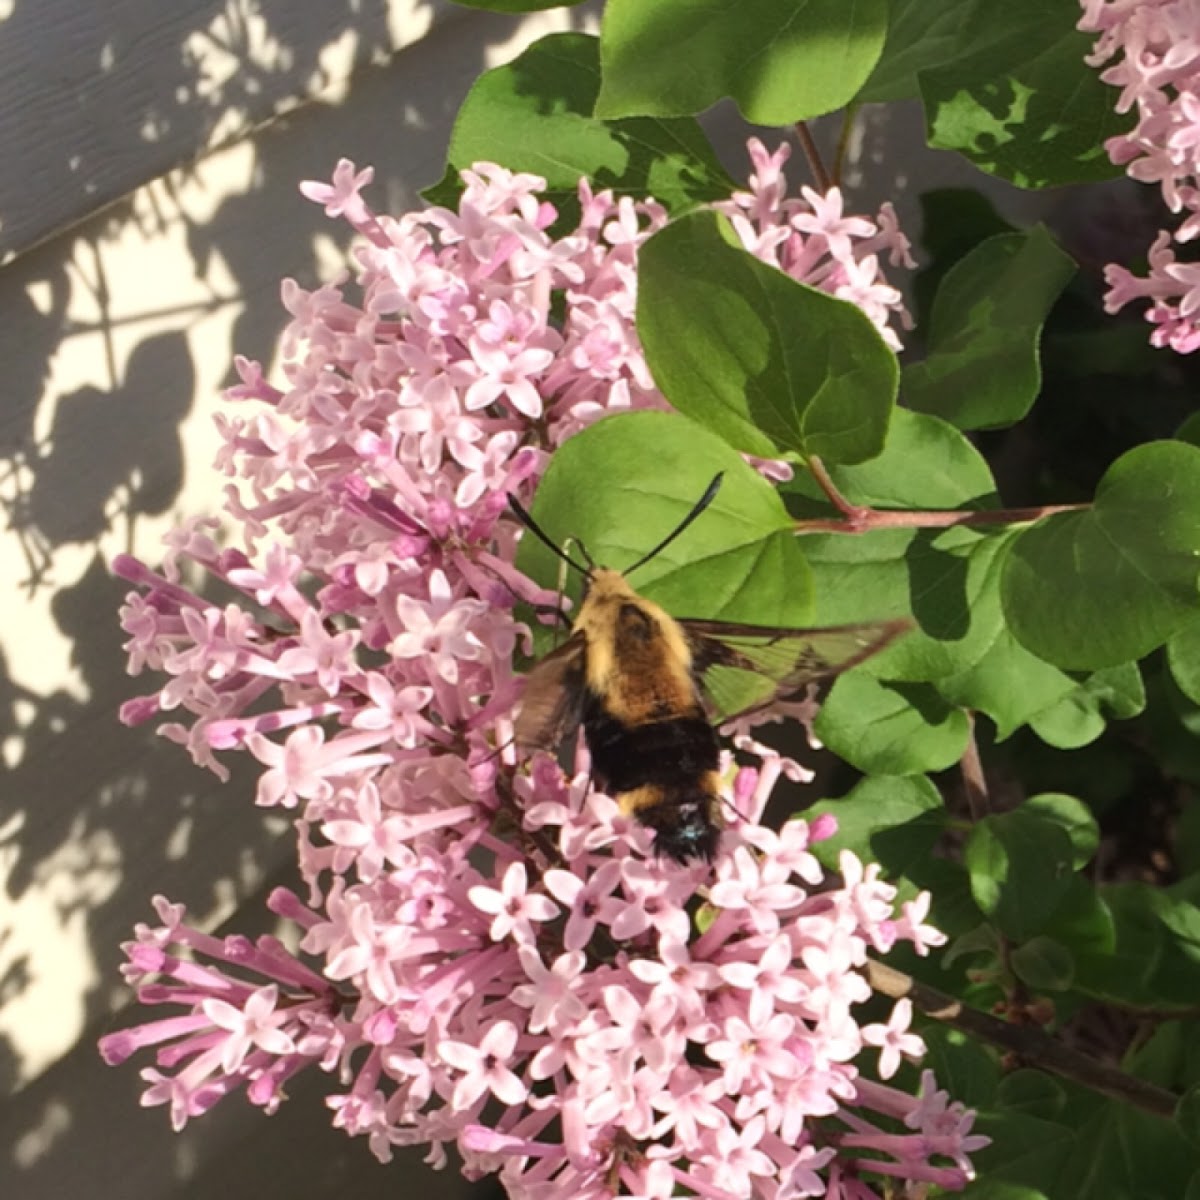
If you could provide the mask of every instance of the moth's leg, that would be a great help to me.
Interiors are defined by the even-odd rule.
[[[570,564],[568,558],[572,545],[582,545],[572,538],[568,537],[563,545],[562,554],[559,565],[556,591],[557,597],[556,605],[554,610],[558,619],[556,623],[557,627],[554,648],[560,644],[559,634],[563,628],[570,630],[572,623],[565,610],[564,603],[567,570]],[[590,562],[585,549],[583,550],[585,561]]]

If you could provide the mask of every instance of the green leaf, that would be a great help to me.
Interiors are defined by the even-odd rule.
[[[972,16],[979,4],[979,0],[892,0],[884,49],[869,78],[855,99],[857,103],[872,103],[914,98],[919,95],[918,72],[955,58],[961,53]]]
[[[1067,1101],[1065,1090],[1054,1077],[1036,1069],[1020,1068],[1000,1079],[994,1097],[995,1103],[1002,1108],[1047,1120],[1057,1119],[1062,1113]]]
[[[713,212],[684,216],[654,235],[640,250],[637,322],[647,361],[661,390],[677,409],[719,434],[740,451],[767,457],[820,455],[832,462],[860,462],[882,451],[895,396],[898,371],[895,358],[865,314],[855,306],[798,283],[741,249],[727,224]]]
[[[999,215],[991,198],[971,188],[937,188],[920,194],[922,238],[926,261],[914,281],[917,327],[923,331],[929,327],[936,292],[948,270],[988,238],[998,234],[1018,232],[1013,225]]]
[[[826,813],[837,819],[837,834],[812,846],[814,855],[828,868],[835,868],[842,849],[849,849],[865,862],[878,862],[884,869],[886,877],[895,884],[907,882],[906,900],[921,886],[920,871],[945,829],[946,815],[940,793],[925,776],[875,776],[863,780],[844,797],[834,800],[823,800],[805,810],[803,815],[809,820]]]
[[[1126,1053],[1122,1066],[1140,1078],[1164,1088],[1183,1093],[1200,1084],[1200,1025],[1185,1016],[1181,1019],[1159,1021],[1152,1031]]]
[[[1027,986],[1039,991],[1067,991],[1074,981],[1074,963],[1070,951],[1061,943],[1050,937],[1039,934],[1015,948],[1010,956],[1010,962],[1014,972]]]
[[[1069,1188],[1065,1191],[1054,1190],[1054,1183],[1061,1177],[1062,1167],[1076,1144],[1076,1133],[1065,1124],[1028,1115],[1018,1111],[981,1111],[971,1132],[991,1138],[991,1144],[970,1156],[978,1178],[960,1194],[966,1200],[1080,1200],[1078,1193]]]
[[[1190,902],[1174,898],[1160,890],[1141,884],[1121,884],[1104,887],[1100,893],[1114,920],[1116,945],[1108,951],[1093,953],[1076,947],[1077,989],[1087,995],[1132,1006],[1159,1009],[1175,1007],[1187,1009],[1194,1007],[1200,991],[1200,909]]]
[[[972,829],[966,844],[964,860],[971,875],[973,893],[981,911],[993,918],[1003,933],[1017,941],[1024,941],[1039,932],[1071,885],[1072,844],[1062,826],[1031,813],[1019,810],[986,817]]]
[[[954,1100],[969,1107],[981,1106],[990,1103],[995,1095],[1000,1077],[999,1069],[994,1059],[979,1043],[944,1025],[932,1024],[920,1031],[927,1047],[927,1054],[921,1065],[934,1071],[939,1088],[946,1089]]]
[[[1195,703],[1200,704],[1200,619],[1195,619],[1185,625],[1171,637],[1167,644],[1167,659],[1172,677],[1182,693]]]
[[[1000,938],[994,926],[984,921],[964,931],[951,942],[943,952],[942,957],[943,968],[948,969],[965,955],[984,954],[989,964],[999,962],[1001,951]],[[972,908],[978,913],[978,907],[972,899]]]
[[[1061,749],[1073,749],[1089,744],[1104,732],[1108,718],[1127,719],[1140,713],[1145,708],[1146,696],[1141,674],[1136,664],[1126,663],[1091,675],[1053,705],[1034,715],[1029,722],[1032,729],[1047,743]]]
[[[887,0],[710,0],[700,6],[692,0],[609,0],[604,12],[601,41],[604,81],[596,112],[605,118],[641,115],[671,116],[703,112],[724,97],[731,97],[749,122],[769,126],[785,125],[839,109],[855,96],[878,60],[887,30]]]
[[[878,456],[859,464],[825,463],[828,473],[841,494],[853,503],[884,509],[982,509],[995,507],[995,484],[986,461],[966,436],[946,421],[899,407],[893,411],[883,450]],[[803,470],[780,489],[789,500],[790,511],[799,516],[829,516],[830,505],[809,471]],[[915,462],[922,463],[919,471],[912,470]]]
[[[1049,1200],[1046,1194],[1039,1189],[1000,1180],[976,1178],[963,1192],[959,1193],[964,1200]]]
[[[811,534],[802,541],[813,570],[820,622],[915,616],[920,628],[894,644],[867,665],[870,673],[911,682],[933,682],[946,702],[988,714],[996,723],[999,737],[1006,737],[1035,714],[1076,690],[1076,681],[1016,643],[1004,622],[999,593],[1001,569],[1012,531],[958,528],[947,530],[880,530],[853,537]]]
[[[914,865],[911,874],[913,881],[932,894],[931,923],[951,938],[960,938],[979,925],[983,918],[971,894],[969,874],[959,863],[931,856],[918,868]]]
[[[1128,451],[1108,470],[1099,485],[1094,505],[1089,511],[1055,514],[1019,534],[1007,555],[1000,587],[1005,615],[1017,639],[1036,655],[1061,667],[1083,670],[1114,666],[1142,657],[1195,618],[1200,567],[1200,449],[1180,442],[1155,442]]]
[[[959,760],[967,743],[968,723],[965,714],[946,705],[930,686],[883,683],[859,671],[839,676],[821,708],[813,729],[830,750],[865,773],[903,775],[945,769]]]
[[[1084,61],[1095,39],[1074,29],[1080,15],[1076,0],[1009,0],[1004,5],[980,4],[963,35],[964,50],[956,59],[918,72],[930,145],[959,151],[983,170],[1024,187],[1036,188],[1115,177],[1121,171],[1108,160],[1103,141],[1132,127],[1132,118],[1115,114],[1116,93],[1100,81],[1099,72]]]
[[[974,1132],[992,1137],[992,1144],[971,1156],[979,1178],[960,1194],[966,1200],[1015,1200],[1026,1195],[1052,1200],[1174,1200],[1181,1195],[1195,1167],[1195,1153],[1171,1122],[1157,1118],[1116,1101],[1101,1100],[1079,1088],[1071,1088],[1059,1119],[1047,1120],[1009,1109],[980,1113]]]
[[[1071,677],[1032,654],[1019,644],[1005,625],[1001,626],[983,656],[966,669],[937,680],[938,691],[948,702],[986,714],[996,725],[996,741],[1004,741],[1019,727],[1060,702],[1076,690],[1077,685]]]
[[[776,625],[805,625],[812,613],[811,587],[807,565],[791,531],[791,521],[773,488],[722,440],[677,414],[642,412],[608,417],[568,440],[553,457],[537,491],[532,513],[551,539],[560,546],[569,536],[583,541],[598,564],[626,568],[665,536],[690,510],[718,471],[725,475],[715,500],[686,532],[637,572],[637,589],[677,615]],[[554,586],[559,574],[559,561],[533,537],[522,537],[517,559],[518,568],[547,586]],[[571,578],[568,593],[578,596],[578,581]]]
[[[1097,894],[1096,888],[1087,880],[1074,874],[1066,894],[1043,926],[1042,933],[1069,948],[1074,961],[1081,954],[1093,956],[1111,953],[1116,944],[1115,925],[1110,911]]]
[[[598,39],[574,32],[545,36],[507,64],[484,73],[476,80],[458,113],[450,140],[446,177],[424,194],[433,203],[455,206],[461,187],[457,174],[477,161],[495,162],[511,170],[534,173],[547,179],[546,195],[563,213],[578,209],[579,178],[588,177],[595,185],[640,198],[652,195],[674,212],[729,195],[735,184],[720,165],[699,126],[692,119],[638,119],[605,123],[592,115],[600,84]]]
[[[995,636],[1002,623],[993,573],[1008,533],[989,530],[985,532],[962,527],[948,530],[878,530],[851,538],[835,535],[808,535],[802,540],[816,577],[821,620],[856,620],[915,615],[920,627],[871,661],[872,671],[911,682],[930,682],[976,662]]]
[[[1200,411],[1192,414],[1180,424],[1174,435],[1175,439],[1187,442],[1190,444],[1200,446]]]
[[[1156,769],[1165,777],[1200,786],[1200,706],[1177,687],[1164,662],[1149,677],[1150,701],[1144,718],[1137,727],[1147,753],[1153,756]],[[1184,871],[1199,847],[1194,839],[1198,831],[1191,804],[1184,808],[1174,829],[1172,839],[1176,866]]]
[[[1041,226],[1023,233],[1003,233],[990,237],[950,268],[941,280],[933,305],[927,358],[905,369],[902,387],[906,404],[919,411],[934,413],[965,429],[992,428],[1016,422],[1030,410],[1042,383],[1037,347],[1046,316],[1075,271],[1074,261],[1061,251]]]
[[[1078,871],[1091,860],[1099,846],[1100,834],[1098,824],[1090,809],[1075,797],[1059,793],[1043,793],[1029,798],[1020,807],[1019,811],[1033,813],[1041,819],[1058,825],[1067,835],[1073,849],[1072,868]]]

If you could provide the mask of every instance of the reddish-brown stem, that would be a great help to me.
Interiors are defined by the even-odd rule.
[[[848,522],[856,523],[870,516],[873,511],[869,507],[853,505],[842,495],[818,456],[811,456],[808,460],[808,466],[813,477],[833,506],[841,513]]]
[[[795,124],[796,134],[809,165],[816,189],[822,193],[827,192],[833,184],[806,122],[800,121]]]
[[[856,534],[883,528],[947,528],[961,526],[1004,525],[1029,523],[1057,513],[1079,511],[1089,508],[1088,504],[1051,505],[1008,509],[960,511],[954,510],[896,511],[874,509],[868,506],[852,504],[842,495],[819,457],[811,456],[807,464],[815,480],[833,507],[841,514],[841,518],[820,518],[797,520],[792,527],[796,533],[841,533]]]
[[[929,511],[900,511],[863,509],[855,516],[848,515],[842,519],[807,519],[794,522],[793,529],[797,534],[816,533],[860,534],[871,530],[887,528],[946,528],[964,526],[1008,525],[1030,523],[1060,512],[1082,511],[1092,507],[1087,504],[1067,504],[996,510],[957,511],[953,510]]]
[[[1055,1038],[1032,1026],[1012,1024],[965,1005],[956,998],[932,988],[885,964],[869,959],[866,966],[867,980],[875,991],[896,999],[907,997],[925,1015],[990,1043],[1012,1054],[1022,1061],[1168,1120],[1173,1116],[1178,1097],[1173,1093],[1100,1062],[1093,1056],[1074,1051]]]
[[[973,821],[978,821],[988,814],[989,807],[987,782],[978,748],[975,727],[974,714],[968,710],[969,733],[966,747],[960,762],[960,770],[970,813]]]

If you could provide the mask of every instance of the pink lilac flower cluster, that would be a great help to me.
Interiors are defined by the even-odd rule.
[[[1136,111],[1137,123],[1130,132],[1110,139],[1105,145],[1110,158],[1136,180],[1159,185],[1170,212],[1188,214],[1174,232],[1160,231],[1148,252],[1150,272],[1142,279],[1116,263],[1106,266],[1106,311],[1113,313],[1134,300],[1150,300],[1146,318],[1155,326],[1150,343],[1186,354],[1200,348],[1200,264],[1177,259],[1172,244],[1187,244],[1200,235],[1200,10],[1192,0],[1081,0],[1084,14],[1077,27],[1099,36],[1087,61],[1095,67],[1111,62],[1100,78],[1120,89],[1117,112]]]
[[[158,900],[159,926],[138,928],[125,973],[145,1005],[170,1005],[175,1014],[107,1037],[101,1047],[112,1063],[154,1046],[144,1103],[169,1103],[176,1127],[236,1089],[272,1111],[294,1073],[312,1065],[339,1076],[333,1121],[387,1159],[395,1145],[426,1144],[439,1165],[453,1143],[472,1176],[498,1170],[514,1197],[673,1193],[679,1185],[709,1195],[876,1197],[868,1179],[901,1178],[960,1188],[970,1175],[971,1117],[926,1080],[917,1099],[859,1074],[860,1050],[878,1047],[881,1080],[924,1051],[902,1000],[885,1023],[857,1023],[866,954],[905,939],[921,953],[943,939],[925,923],[927,896],[895,908],[895,891],[845,853],[839,878],[825,876],[809,848],[833,823],[793,821],[775,833],[758,822],[785,762],[742,730],[739,743],[759,765],[726,768],[729,822],[716,863],[684,866],[654,856],[651,833],[591,788],[583,747],[570,774],[545,753],[523,762],[512,747],[512,718],[522,685],[512,655],[529,640],[513,604],[549,598],[512,566],[520,527],[505,515],[508,492],[529,494],[553,446],[599,417],[626,408],[661,407],[633,329],[638,245],[666,219],[657,205],[580,188],[581,222],[559,237],[539,179],[483,164],[464,174],[461,204],[393,218],[371,211],[360,194],[371,173],[341,162],[332,183],[303,190],[357,229],[357,289],[285,287],[284,386],[244,359],[229,398],[252,411],[222,421],[228,504],[243,543],[221,546],[213,522],[193,521],[173,535],[161,574],[125,557],[115,567],[138,587],[123,612],[132,669],[165,672],[166,686],[124,706],[130,723],[182,713],[161,728],[218,773],[220,751],[247,750],[261,765],[256,802],[294,811],[305,897],[276,891],[269,906],[300,933],[295,953],[275,939],[215,938],[187,925],[182,910]],[[881,320],[899,304],[874,272],[877,247],[905,248],[895,226],[842,218],[838,199],[783,200],[780,155],[751,145],[758,175],[729,205],[752,248],[820,287],[853,289]],[[239,599],[215,604],[183,584],[184,563],[216,579]]]

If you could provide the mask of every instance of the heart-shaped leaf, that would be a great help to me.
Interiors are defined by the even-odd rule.
[[[714,213],[704,212],[683,217],[658,232],[640,249],[637,326],[655,381],[674,406],[745,452],[767,457],[818,455],[832,462],[856,464],[877,455],[884,445],[895,396],[898,371],[895,357],[861,309],[801,284],[741,249],[729,227]]]
[[[1053,515],[1021,533],[1010,548],[1001,582],[1004,613],[1018,641],[1038,656],[1064,668],[1085,670],[1113,666],[1142,657],[1195,618],[1200,596],[1200,449],[1184,443],[1166,441],[1139,446],[1121,457],[1102,478],[1091,510]]]

